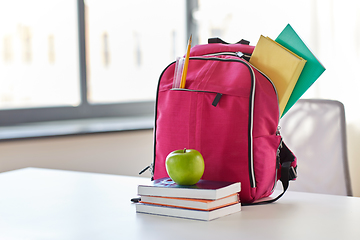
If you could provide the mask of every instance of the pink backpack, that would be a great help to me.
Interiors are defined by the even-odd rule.
[[[284,186],[284,192],[276,198],[267,202],[272,202],[280,198],[287,189],[288,181],[296,178],[296,159],[291,152],[283,143],[278,130],[279,118],[279,108],[276,90],[271,80],[251,65],[247,61],[255,47],[245,44],[229,44],[213,43],[194,46],[191,50],[185,89],[172,89],[175,65],[175,61],[166,67],[159,79],[156,104],[154,139],[154,162],[152,167],[153,179],[168,177],[165,166],[166,156],[172,151],[185,148],[198,150],[203,156],[205,163],[205,170],[202,179],[224,181],[241,182],[241,188],[240,197],[242,204],[252,203],[257,200],[269,196],[273,192],[276,182],[280,179]]]

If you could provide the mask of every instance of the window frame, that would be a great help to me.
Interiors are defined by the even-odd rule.
[[[85,119],[98,118],[121,117],[130,117],[153,116],[155,108],[155,101],[126,102],[118,103],[94,104],[88,102],[86,70],[85,14],[85,5],[84,0],[77,0],[78,30],[79,64],[80,104],[77,106],[59,106],[47,107],[25,108],[4,109],[0,111],[0,126],[11,126],[30,123],[39,122]],[[196,25],[192,15],[193,10],[197,8],[197,1],[186,0],[186,25],[187,37],[185,42],[192,31],[193,35],[193,42],[197,44]]]
[[[77,106],[60,106],[48,107],[26,108],[17,108],[0,110],[0,126],[11,126],[26,123],[68,120],[94,118],[100,118],[136,116],[149,115],[153,114],[154,110],[154,101],[149,101],[122,103],[96,104],[90,104],[88,100],[87,91],[86,66],[85,37],[85,5],[83,0],[77,0],[78,29],[79,63],[80,72],[79,76],[80,92],[80,104]]]

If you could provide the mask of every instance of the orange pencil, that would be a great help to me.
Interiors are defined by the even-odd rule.
[[[188,42],[187,51],[186,55],[183,69],[182,74],[180,85],[180,88],[185,88],[186,79],[188,67],[189,62],[189,58],[191,46],[192,40],[192,35],[191,35]]]

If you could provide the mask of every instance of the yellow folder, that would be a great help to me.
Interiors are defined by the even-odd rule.
[[[259,40],[253,52],[249,62],[255,67],[271,79],[275,86],[278,94],[280,111],[280,117],[283,112],[291,94],[302,71],[307,60],[305,60],[284,47],[270,38],[261,35]]]

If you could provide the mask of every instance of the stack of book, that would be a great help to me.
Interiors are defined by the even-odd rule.
[[[141,200],[136,206],[136,212],[193,219],[202,220],[210,220],[241,211],[241,206],[238,194],[241,189],[241,184],[238,182],[227,182],[200,180],[197,184],[190,186],[182,186],[178,185],[169,178],[163,178],[152,181],[150,185],[138,185],[138,194],[141,198]]]

